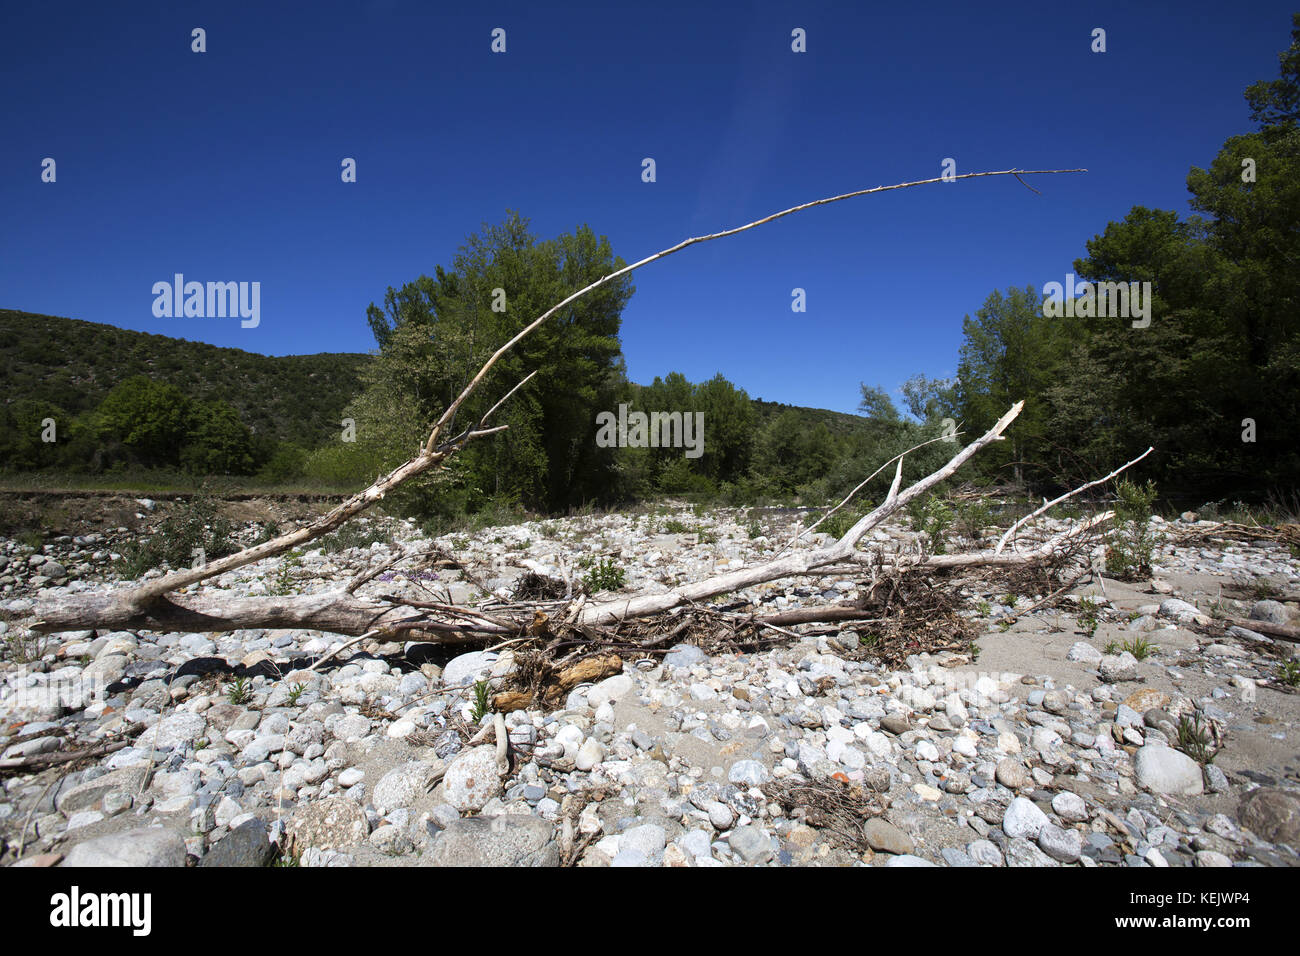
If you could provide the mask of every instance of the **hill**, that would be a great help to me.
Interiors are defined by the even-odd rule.
[[[140,373],[175,386],[194,399],[226,401],[255,433],[310,446],[337,434],[343,408],[359,389],[359,372],[371,357],[363,354],[337,353],[276,357],[75,319],[0,309],[0,379],[4,384],[3,404],[9,404],[21,398],[48,401],[75,415],[94,409],[114,386]]]

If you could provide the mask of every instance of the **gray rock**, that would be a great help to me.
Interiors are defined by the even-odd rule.
[[[1009,867],[1053,867],[1061,865],[1046,854],[1037,846],[1026,838],[1018,837],[1008,841],[1006,848],[1006,862]]]
[[[1275,843],[1285,843],[1292,846],[1300,845],[1300,795],[1294,792],[1273,788],[1262,788],[1252,792],[1243,799],[1239,812],[1239,819],[1242,825],[1263,839]]]
[[[199,862],[199,867],[262,867],[267,865],[276,852],[270,841],[266,825],[262,820],[255,818],[246,821],[226,834]]]
[[[1083,841],[1079,832],[1072,829],[1063,829],[1049,822],[1042,827],[1038,834],[1038,845],[1048,855],[1059,862],[1070,863],[1077,861],[1081,854]]]
[[[888,867],[936,867],[934,863],[919,857],[912,855],[891,856],[885,864]]]
[[[1010,803],[1003,817],[1002,827],[1007,836],[1013,839],[1017,838],[1036,839],[1040,831],[1049,822],[1047,817],[1039,807],[1029,799],[1022,797],[1016,797]]]
[[[153,729],[148,730],[140,737],[143,742],[161,750],[167,750],[185,746],[202,736],[206,727],[206,719],[201,715],[184,712],[180,712],[162,718]]]
[[[662,860],[667,841],[666,832],[663,827],[656,824],[646,824],[631,828],[619,835],[618,845],[620,853],[631,850],[643,854],[647,860],[656,865]]]
[[[434,837],[425,855],[428,864],[434,866],[506,867],[556,867],[560,863],[559,849],[553,838],[555,830],[550,823],[535,816],[521,814],[458,819],[451,822]]]
[[[1210,793],[1225,793],[1230,789],[1226,774],[1218,767],[1212,764],[1206,764],[1203,769],[1205,786]]]
[[[1233,863],[1230,857],[1217,851],[1207,850],[1202,850],[1195,854],[1196,867],[1219,868],[1232,867]]]
[[[1160,616],[1186,624],[1195,623],[1204,624],[1209,622],[1209,617],[1187,602],[1174,598],[1167,598],[1160,605]]]
[[[303,804],[298,807],[290,829],[296,847],[300,850],[311,848],[326,850],[355,846],[365,841],[370,831],[370,825],[363,810],[356,801],[344,796],[334,796],[321,801]]]
[[[370,799],[380,814],[386,814],[398,809],[410,807],[419,799],[429,792],[437,778],[447,769],[441,760],[428,761],[410,761],[386,773],[375,786]]]
[[[635,685],[631,676],[624,674],[619,674],[599,682],[587,690],[586,695],[589,706],[593,708],[599,708],[604,703],[621,700],[633,693]]]
[[[1159,794],[1188,796],[1202,794],[1204,787],[1200,765],[1190,757],[1181,752],[1160,744],[1147,744],[1139,749],[1135,757],[1136,778],[1139,785]]]
[[[727,838],[728,846],[748,864],[761,864],[771,860],[774,854],[771,839],[757,826],[747,825],[733,829]]]
[[[904,832],[892,824],[879,817],[874,817],[866,822],[863,827],[864,836],[869,846],[876,851],[900,855],[911,854],[915,848],[913,840]]]
[[[1067,655],[1069,661],[1088,664],[1099,664],[1103,657],[1102,652],[1086,641],[1078,641],[1072,645]]]
[[[164,827],[147,827],[103,836],[77,844],[68,854],[62,866],[67,867],[184,867],[186,857],[185,840],[179,833]]]
[[[1099,664],[1099,672],[1102,680],[1111,683],[1135,679],[1137,675],[1137,659],[1127,650],[1118,655],[1104,655]]]
[[[770,773],[760,762],[753,760],[741,760],[732,765],[729,771],[728,778],[731,783],[747,786],[760,786],[770,779]]]
[[[1063,791],[1054,796],[1052,800],[1053,812],[1061,819],[1066,822],[1081,822],[1087,820],[1088,816],[1085,801],[1075,793]]]
[[[138,793],[146,774],[146,766],[132,766],[113,771],[87,781],[81,782],[58,793],[55,803],[58,810],[68,816],[76,812],[92,808],[101,801],[106,794],[115,791],[122,791],[132,794]]]
[[[988,840],[981,839],[972,842],[967,848],[967,853],[978,865],[989,866],[1001,866],[1004,860],[1002,852],[995,844]]]
[[[704,663],[708,658],[698,646],[687,644],[677,644],[665,655],[663,665],[666,672],[676,669],[688,670],[693,666]]]
[[[1267,622],[1278,625],[1287,625],[1289,617],[1287,607],[1276,600],[1260,600],[1253,605],[1249,615],[1250,619]],[[43,570],[46,574],[50,574],[48,563]]]

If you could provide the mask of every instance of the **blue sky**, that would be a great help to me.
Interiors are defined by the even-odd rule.
[[[545,238],[587,223],[630,262],[688,237],[741,224],[794,204],[860,188],[937,176],[949,156],[959,171],[1087,167],[1089,173],[1034,178],[1037,196],[1009,177],[927,186],[811,210],[733,238],[697,246],[638,271],[621,333],[630,378],[641,383],[675,370],[698,382],[720,371],[756,398],[853,411],[862,380],[896,390],[912,373],[953,374],[963,320],[994,290],[1062,280],[1088,240],[1137,204],[1188,212],[1185,174],[1250,125],[1241,91],[1253,81],[1277,77],[1277,54],[1290,43],[1287,3],[1091,3],[1084,5],[933,3],[925,5],[590,3],[451,5],[383,0],[354,3],[29,4],[9,7],[0,43],[3,125],[0,185],[6,232],[0,252],[0,307],[55,314],[273,354],[373,349],[364,309],[386,291],[450,261],[467,234],[517,208]],[[261,324],[251,329],[230,318],[154,318],[152,286],[178,272],[195,281],[260,281]],[[340,182],[342,158],[357,159],[357,183]],[[191,53],[191,28],[207,30],[207,53]],[[1092,28],[1106,29],[1106,53],[1090,52]],[[43,158],[57,160],[57,182],[40,182]],[[807,53],[791,52],[791,30],[806,29]],[[793,288],[806,289],[807,313],[790,311]],[[506,53],[489,50],[494,27],[506,29]],[[656,160],[657,182],[641,182],[642,158]]]

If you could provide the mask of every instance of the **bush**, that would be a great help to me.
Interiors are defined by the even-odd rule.
[[[1106,573],[1121,580],[1136,580],[1150,577],[1152,554],[1158,542],[1158,536],[1151,528],[1152,507],[1157,495],[1155,483],[1149,480],[1144,487],[1124,479],[1117,484],[1117,500],[1114,507],[1115,526],[1110,535],[1105,555]]]
[[[589,593],[593,593],[605,590],[614,591],[622,588],[625,581],[625,571],[610,559],[601,559],[584,577],[583,581]]]
[[[187,500],[180,502],[159,522],[152,535],[130,543],[123,551],[119,569],[124,576],[134,578],[165,563],[173,569],[191,566],[197,557],[196,550],[208,561],[233,553],[238,548],[233,538],[234,525],[218,513],[218,503],[207,490],[201,490]]]

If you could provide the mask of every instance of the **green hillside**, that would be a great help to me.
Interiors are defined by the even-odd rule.
[[[340,353],[274,357],[86,321],[10,310],[0,310],[0,404],[9,405],[21,399],[49,402],[76,416],[94,409],[115,386],[138,374],[174,385],[191,398],[202,401],[226,401],[254,433],[310,446],[336,434],[343,409],[359,389],[359,371],[370,359],[368,355]]]

